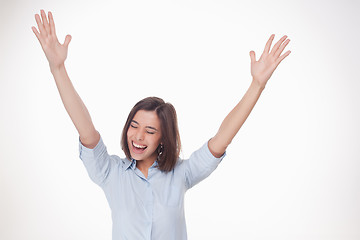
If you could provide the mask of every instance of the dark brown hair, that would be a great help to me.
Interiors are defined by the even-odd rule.
[[[127,133],[131,123],[138,110],[155,111],[160,121],[161,131],[162,135],[161,140],[163,147],[162,154],[158,158],[158,168],[163,171],[168,172],[172,170],[175,166],[181,150],[181,146],[180,135],[179,136],[177,117],[175,109],[171,103],[165,103],[163,99],[156,97],[148,97],[144,99],[135,104],[129,114],[122,133],[121,144],[122,149],[128,159],[131,159],[131,155],[128,146],[127,137]],[[160,149],[160,144],[156,150],[159,155]]]

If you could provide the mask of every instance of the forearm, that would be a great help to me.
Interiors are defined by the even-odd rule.
[[[211,152],[214,156],[219,157],[222,155],[249,115],[256,103],[267,83],[274,71],[283,59],[289,55],[291,51],[288,51],[281,55],[284,49],[289,42],[289,39],[285,40],[288,37],[285,35],[275,44],[271,50],[270,49],[272,42],[274,38],[274,34],[272,34],[268,41],[262,54],[257,62],[254,51],[250,51],[251,65],[251,74],[253,78],[251,85],[241,100],[227,116],[224,120],[215,136],[209,141],[208,145]]]
[[[255,83],[253,80],[250,86],[245,94],[241,100],[226,117],[223,121],[217,133],[209,142],[209,147],[214,156],[220,157],[225,151],[227,147],[230,143],[246,120],[259,98],[264,88]]]
[[[94,138],[94,136],[98,134],[94,127],[89,113],[86,107],[78,94],[72,84],[71,80],[70,80],[64,65],[54,68],[50,68],[53,75],[64,106],[66,110],[77,130],[79,134],[82,141],[90,138]]]

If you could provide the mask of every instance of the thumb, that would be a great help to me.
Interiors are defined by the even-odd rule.
[[[251,64],[252,62],[253,64],[256,60],[255,52],[254,51],[250,51]]]
[[[69,44],[72,38],[71,35],[67,35],[64,42],[64,46],[67,47],[68,47]]]

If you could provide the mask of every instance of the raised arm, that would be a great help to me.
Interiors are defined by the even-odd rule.
[[[84,146],[90,148],[94,148],[100,139],[100,136],[93,124],[89,112],[73,86],[65,68],[64,63],[67,57],[68,47],[71,40],[71,35],[66,36],[64,44],[60,44],[56,36],[54,20],[51,12],[48,13],[48,20],[44,10],[41,10],[41,20],[39,15],[35,13],[35,17],[39,30],[39,32],[33,25],[32,29],[39,41],[49,63],[51,72],[53,75],[64,106],[76,128],[80,136],[80,139]]]
[[[284,49],[289,42],[289,39],[285,40],[288,36],[283,36],[274,46],[270,51],[271,44],[274,38],[274,33],[269,39],[259,60],[256,61],[254,50],[250,52],[252,81],[250,86],[241,100],[227,116],[223,121],[216,135],[209,141],[208,145],[211,152],[216,158],[222,156],[226,149],[249,115],[256,103],[265,87],[266,84],[274,71],[283,59],[289,55],[291,51],[288,51],[281,55]]]

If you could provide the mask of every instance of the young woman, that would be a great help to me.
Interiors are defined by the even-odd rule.
[[[179,154],[181,146],[175,109],[170,103],[165,103],[162,99],[155,97],[146,98],[138,102],[130,112],[123,130],[121,144],[127,158],[121,158],[115,155],[109,155],[100,134],[95,128],[87,109],[74,88],[67,74],[64,63],[67,57],[68,46],[71,40],[71,36],[67,34],[64,44],[60,44],[56,36],[54,21],[50,11],[46,17],[45,11],[41,10],[40,17],[37,13],[35,17],[39,31],[35,27],[31,28],[38,39],[47,58],[63,103],[79,134],[79,143],[80,157],[84,164],[91,179],[102,188],[106,196],[112,212],[113,228],[113,240],[128,239],[135,240],[150,239],[163,240],[180,239],[187,239],[186,226],[184,214],[184,195],[186,191],[205,178],[216,168],[225,155],[226,149],[247,118],[257,101],[271,75],[282,60],[289,55],[290,51],[281,54],[290,40],[285,35],[270,49],[275,35],[271,35],[259,60],[257,62],[254,51],[250,51],[252,81],[249,88],[241,100],[225,118],[215,136],[205,143],[186,160],[179,159]]]

